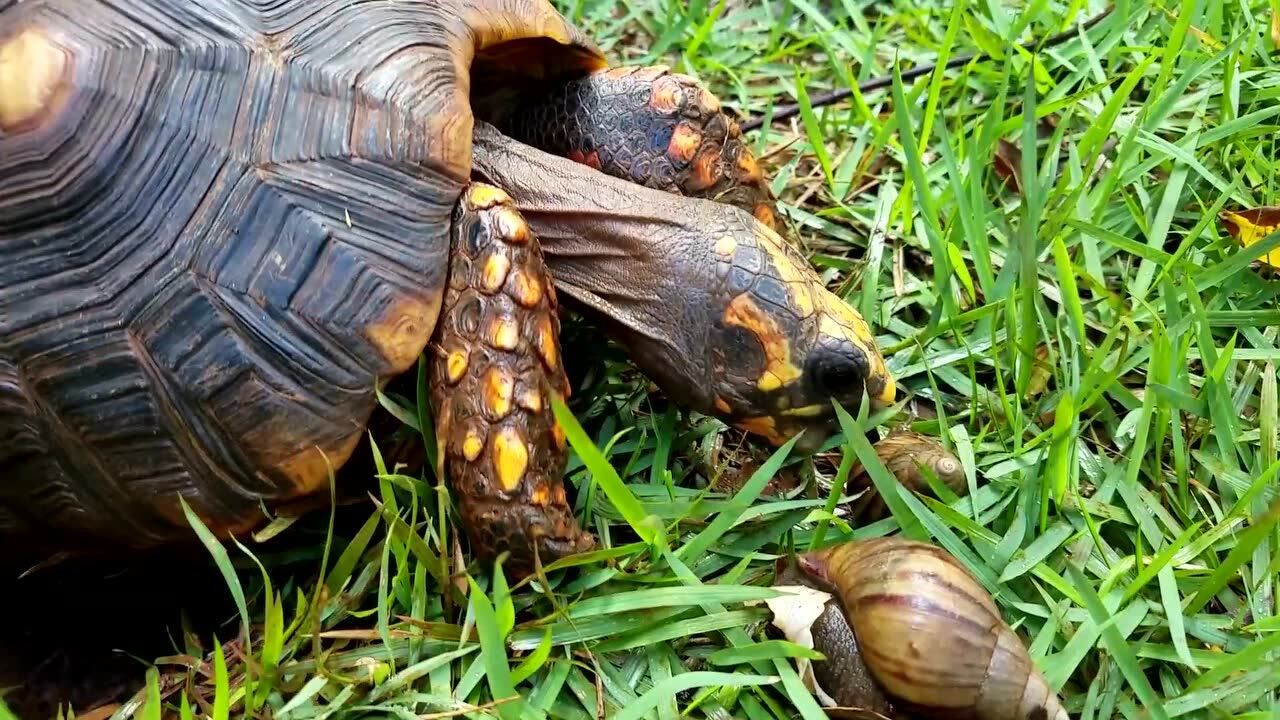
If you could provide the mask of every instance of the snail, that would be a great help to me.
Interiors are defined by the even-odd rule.
[[[834,598],[811,629],[815,648],[827,658],[814,664],[815,676],[825,693],[850,712],[838,713],[843,717],[932,718],[968,718],[974,720],[1069,720],[1066,711],[1032,659],[1024,643],[1004,621],[992,597],[969,571],[946,551],[931,544],[894,537],[844,543],[798,555],[793,570],[783,569],[776,584],[802,584],[830,593]]]
[[[964,471],[960,461],[939,442],[924,435],[906,430],[899,430],[891,433],[874,445],[875,452],[888,471],[911,492],[926,493],[931,489],[921,467],[927,468],[944,484],[959,496],[967,493]],[[887,507],[863,465],[857,462],[851,469],[844,491],[850,495],[863,492],[848,504],[850,516],[863,521],[875,521],[887,516]]]

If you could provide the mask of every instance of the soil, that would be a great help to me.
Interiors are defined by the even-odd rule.
[[[59,708],[72,707],[79,716],[95,708],[125,701],[143,686],[147,665],[158,657],[177,653],[182,647],[182,612],[187,614],[191,627],[210,629],[229,621],[227,632],[234,633],[235,611],[224,582],[200,547],[175,552],[138,554],[111,561],[78,559],[23,574],[27,568],[11,564],[0,565],[0,591],[4,612],[0,627],[0,697],[21,720],[56,718]]]

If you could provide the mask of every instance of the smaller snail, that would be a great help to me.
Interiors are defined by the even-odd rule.
[[[1003,620],[992,597],[956,559],[938,546],[891,537],[845,543],[797,556],[796,567],[806,585],[831,593],[843,611],[844,627],[827,611],[811,629],[815,648],[828,658],[814,668],[824,691],[839,703],[869,717],[867,711],[893,718],[969,718],[975,720],[1070,720],[1021,640]],[[797,584],[797,577],[779,575],[782,584]]]
[[[920,467],[926,467],[943,483],[959,496],[967,493],[964,471],[960,461],[936,440],[912,431],[900,430],[891,433],[874,445],[875,452],[888,471],[910,490],[919,493],[930,492],[929,482]],[[876,521],[887,516],[887,506],[875,487],[869,474],[861,463],[856,463],[852,468],[844,491],[850,495],[863,492],[848,504],[851,517],[864,521]]]

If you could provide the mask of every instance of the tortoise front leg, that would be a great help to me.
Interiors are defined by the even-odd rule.
[[[778,230],[775,198],[736,121],[721,109],[720,99],[690,76],[672,72],[666,65],[617,67],[527,92],[517,111],[494,119],[494,123],[504,134],[550,153],[566,157],[616,177],[659,190],[721,202],[744,209],[773,230]]]
[[[506,550],[512,554],[505,566],[510,575],[521,577],[559,558],[589,549],[595,540],[580,528],[568,503],[562,479],[567,453],[566,439],[547,402],[550,395],[566,397],[569,385],[561,364],[556,296],[536,237],[504,191],[478,182],[467,188],[453,212],[448,286],[434,344],[436,354],[429,379],[441,474],[447,474],[474,556],[488,563]]]

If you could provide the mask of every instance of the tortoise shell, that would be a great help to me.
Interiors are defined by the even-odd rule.
[[[177,499],[180,494],[216,531],[245,528],[263,520],[259,507],[313,493],[352,455],[376,403],[376,388],[415,363],[435,329],[445,283],[451,210],[471,175],[472,78],[499,85],[518,72],[538,76],[603,67],[599,51],[544,0],[115,0],[0,3],[0,534],[84,536],[142,546],[190,532]]]

